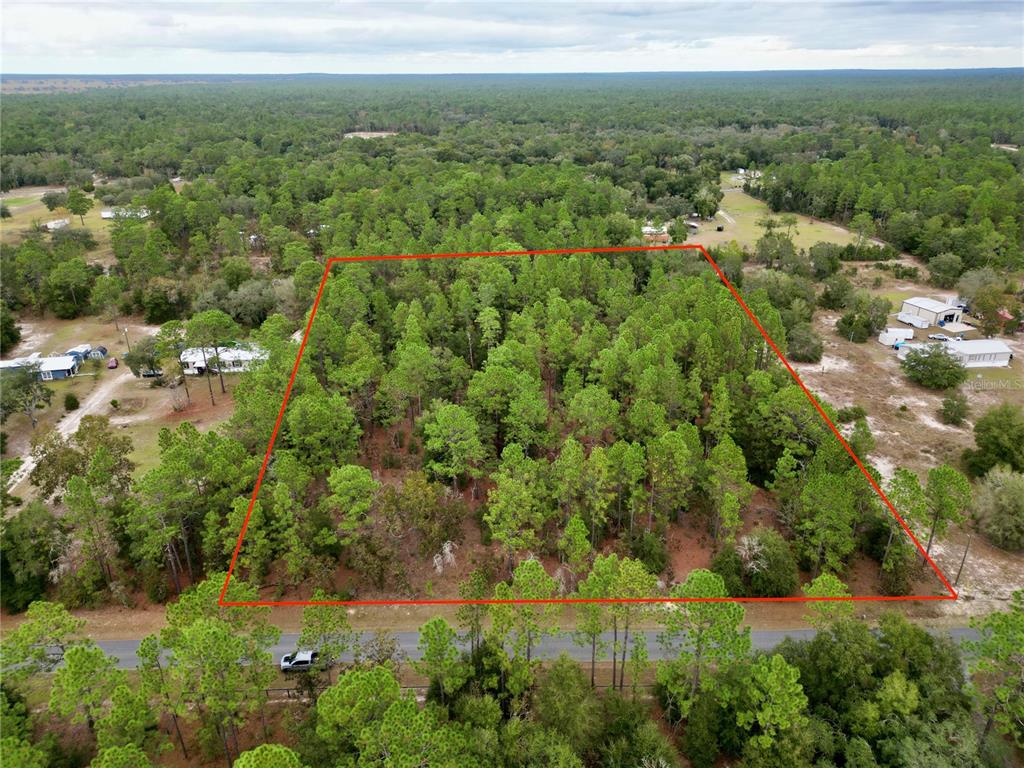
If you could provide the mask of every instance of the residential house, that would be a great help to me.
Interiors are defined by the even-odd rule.
[[[244,344],[232,344],[216,349],[212,347],[202,348],[189,348],[182,351],[180,358],[184,373],[188,375],[204,375],[208,366],[211,372],[220,373],[235,373],[247,371],[254,363],[267,359],[268,353],[261,348],[254,345]]]

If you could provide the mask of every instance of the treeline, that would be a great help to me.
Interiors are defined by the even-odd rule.
[[[811,164],[803,157],[779,157],[764,169],[764,176],[746,187],[764,198],[774,211],[796,211],[850,225],[869,236],[877,236],[929,263],[940,257],[959,259],[956,265],[947,264],[946,271],[954,271],[953,280],[960,272],[987,267],[1018,270],[1024,263],[1024,187],[1019,160],[1008,153],[990,148],[985,139],[954,145],[922,143],[917,133],[900,136],[873,136],[858,143],[837,138],[820,152],[821,159]]]
[[[579,608],[573,640],[593,653],[589,669],[565,656],[542,665],[532,654],[541,639],[561,634],[555,608],[542,605],[466,605],[459,609],[460,632],[439,616],[422,625],[413,661],[387,632],[370,635],[352,630],[345,607],[311,606],[304,609],[299,646],[320,652],[313,670],[302,673],[284,702],[270,649],[281,637],[266,608],[217,608],[223,574],[214,574],[167,608],[167,626],[139,644],[137,675],[130,676],[82,633],[85,624],[56,603],[33,602],[24,621],[1,644],[0,757],[17,766],[151,767],[166,749],[194,762],[203,758],[245,768],[356,765],[492,766],[496,768],[680,766],[680,751],[695,768],[709,768],[724,757],[743,766],[933,766],[937,768],[1007,768],[1014,764],[1014,745],[1024,747],[1019,667],[1024,628],[1024,593],[1016,593],[1009,609],[973,622],[981,637],[968,645],[970,680],[964,680],[964,660],[953,641],[931,634],[894,613],[884,615],[877,630],[852,617],[853,603],[810,603],[808,618],[819,631],[810,641],[787,640],[771,651],[754,651],[741,605],[728,603],[590,604]],[[642,565],[613,557],[598,559],[585,581],[602,593],[629,595]],[[672,592],[677,598],[713,598],[727,594],[721,577],[698,569]],[[540,596],[546,592],[537,560],[524,560],[504,598]],[[808,586],[810,595],[842,595],[842,583],[827,575]],[[662,660],[652,663],[641,623],[657,625]],[[403,685],[412,671],[430,683],[423,704]],[[235,577],[227,601],[255,600],[257,592]],[[46,708],[28,710],[25,695],[49,682]],[[611,672],[596,673],[596,663],[611,656]],[[654,713],[648,691],[659,702],[664,720]],[[472,578],[463,591],[473,596]]]

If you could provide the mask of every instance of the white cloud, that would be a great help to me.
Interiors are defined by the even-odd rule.
[[[1022,66],[1022,22],[1019,3],[896,2],[855,3],[751,2],[699,3],[517,3],[501,4],[438,2],[425,4],[313,2],[288,3],[198,2],[27,2],[16,0],[3,2],[2,70],[9,73],[95,73],[484,72],[613,71],[983,67]]]

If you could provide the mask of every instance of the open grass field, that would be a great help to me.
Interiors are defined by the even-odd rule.
[[[724,196],[720,204],[720,210],[714,222],[701,221],[699,231],[688,238],[688,243],[700,243],[706,247],[722,245],[733,240],[745,248],[752,249],[764,231],[756,225],[759,219],[772,214],[766,204],[744,192],[733,179],[734,175],[731,171],[722,173],[721,180]],[[797,214],[798,225],[793,234],[794,241],[798,247],[805,249],[818,242],[825,241],[844,245],[856,241],[856,236],[848,230],[837,225]],[[724,232],[715,231],[718,225],[724,225]]]
[[[99,245],[95,249],[86,255],[87,261],[108,266],[114,262],[113,252],[111,247],[109,221],[101,218],[101,210],[104,206],[98,200],[84,218],[84,225],[79,217],[72,215],[61,207],[51,212],[41,201],[41,196],[49,188],[43,187],[33,187],[11,190],[3,200],[11,210],[11,218],[0,220],[0,242],[6,245],[16,245],[34,230],[35,226],[57,219],[66,218],[70,220],[69,229],[88,228]],[[54,187],[51,189],[64,189],[61,187]]]

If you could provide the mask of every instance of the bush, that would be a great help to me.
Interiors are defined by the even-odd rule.
[[[726,546],[715,556],[711,563],[711,570],[723,578],[727,593],[731,597],[747,597],[747,590],[743,575],[743,564],[734,546]]]
[[[692,708],[689,715],[681,742],[682,750],[694,768],[712,768],[719,756],[720,746],[718,737],[720,712],[721,708],[714,695],[710,690],[702,690]]]
[[[940,420],[944,423],[950,425],[959,426],[963,424],[969,414],[969,407],[967,399],[961,392],[953,392],[943,399],[939,414]]]
[[[78,398],[74,393],[69,392],[64,395],[64,407],[65,411],[73,411],[78,409],[80,404]]]
[[[897,263],[892,265],[892,273],[894,277],[899,280],[903,280],[918,281],[920,278],[920,272],[917,266],[908,267],[901,264]]]
[[[951,389],[957,387],[967,379],[967,369],[938,343],[919,350],[915,349],[910,351],[901,363],[903,370],[912,381],[930,389]]]
[[[858,405],[854,405],[839,409],[837,413],[837,418],[840,423],[849,423],[856,422],[857,420],[866,418],[867,414],[866,410],[862,407]]]
[[[975,497],[975,516],[983,533],[999,547],[1013,551],[1024,550],[1024,474],[1002,467],[998,467],[989,472],[980,485]]]
[[[810,323],[799,323],[792,328],[788,335],[788,359],[798,362],[820,362],[823,350],[822,340],[814,330]]]
[[[167,599],[168,595],[167,574],[160,568],[151,566],[147,566],[142,569],[140,576],[143,590],[150,602],[157,604],[163,604]]]
[[[645,531],[632,537],[629,543],[631,555],[636,559],[643,563],[649,572],[654,575],[661,574],[666,568],[668,564],[668,554],[666,544],[663,537],[652,531]]]
[[[799,583],[799,575],[796,561],[789,543],[776,531],[769,529],[758,529],[752,534],[760,543],[764,560],[762,569],[751,572],[748,579],[750,595],[758,597],[783,597],[791,595],[796,589]]]
[[[716,555],[711,564],[711,570],[722,577],[730,597],[783,597],[791,595],[799,585],[799,573],[796,561],[789,543],[774,529],[758,528],[749,535],[742,538],[738,547],[726,547]]]
[[[965,451],[964,458],[970,472],[975,476],[981,476],[997,465],[1005,465],[1016,471],[1024,471],[1024,410],[1020,406],[1006,403],[990,410],[979,419],[975,425],[974,430],[976,449]]]
[[[848,302],[852,299],[854,291],[853,286],[848,279],[840,275],[836,275],[825,281],[825,288],[818,300],[820,306],[827,309],[841,309],[847,306]]]

